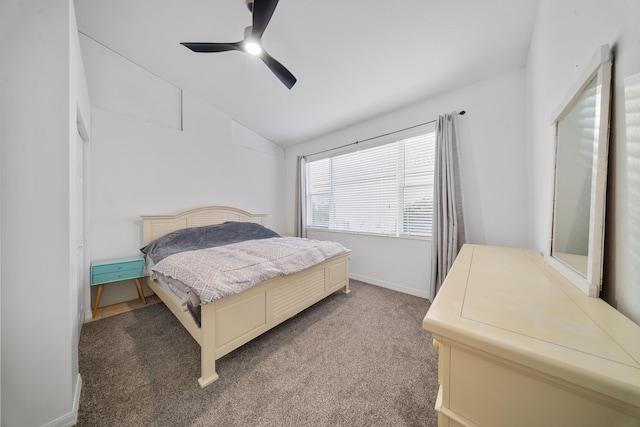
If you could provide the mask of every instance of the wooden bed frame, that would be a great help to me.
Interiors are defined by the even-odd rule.
[[[201,387],[205,387],[218,379],[215,367],[216,360],[321,300],[343,287],[345,293],[349,293],[348,263],[349,253],[347,252],[301,272],[271,279],[241,293],[223,298],[203,306],[201,312],[201,328],[197,325],[188,311],[184,311],[173,295],[162,286],[147,276],[144,280],[172,312],[201,346],[201,376],[198,380]],[[151,216],[143,216],[143,245],[178,229],[207,225],[219,224],[228,221],[248,221],[264,225],[265,215],[254,215],[235,208],[214,206],[195,209],[175,215]]]

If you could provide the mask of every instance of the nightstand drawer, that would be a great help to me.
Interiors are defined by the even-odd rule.
[[[138,259],[130,259],[119,261],[107,261],[92,265],[91,270],[91,285],[94,285],[130,279],[143,277],[144,263],[143,257]]]
[[[97,274],[92,274],[91,279],[91,284],[94,285],[137,278],[142,277],[142,270],[137,269],[135,270],[127,270],[107,273]]]

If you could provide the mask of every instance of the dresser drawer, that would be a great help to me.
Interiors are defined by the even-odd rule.
[[[144,268],[144,262],[143,258],[130,259],[119,261],[109,261],[93,264],[91,268],[91,285],[95,285],[112,282],[136,278],[142,277]]]

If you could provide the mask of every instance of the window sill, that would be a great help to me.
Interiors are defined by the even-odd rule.
[[[358,235],[375,237],[382,238],[397,239],[412,240],[431,241],[431,236],[421,236],[403,235],[397,236],[372,233],[358,232],[349,231],[333,230],[325,229],[323,228],[307,227],[307,232],[318,232],[335,234]]]

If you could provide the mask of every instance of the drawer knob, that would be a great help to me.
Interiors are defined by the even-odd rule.
[[[432,344],[435,349],[438,349],[440,344],[439,341],[434,338]]]

